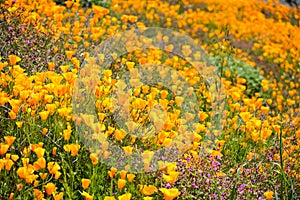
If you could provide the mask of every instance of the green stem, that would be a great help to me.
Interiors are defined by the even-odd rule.
[[[70,187],[68,185],[67,176],[66,178],[67,174],[66,171],[64,167],[62,167],[62,168],[64,175],[64,181],[63,186],[65,187],[67,195],[68,195],[69,199],[72,199],[72,196],[70,191]],[[64,163],[64,160],[61,162]]]
[[[113,178],[111,178],[110,192],[110,196],[113,196]]]
[[[286,183],[288,183],[288,181],[286,179],[284,167],[283,158],[283,151],[282,134],[282,128],[281,126],[279,135],[280,145],[280,159],[281,173],[282,177],[281,182],[281,195],[282,197],[286,195],[288,194],[287,190]],[[285,195],[284,194],[285,192]]]

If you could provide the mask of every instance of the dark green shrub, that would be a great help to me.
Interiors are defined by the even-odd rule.
[[[211,64],[212,64],[217,67],[221,72],[222,70],[222,76],[224,76],[224,72],[225,70],[229,70],[232,74],[233,79],[237,77],[244,78],[247,80],[246,85],[246,91],[245,91],[247,95],[252,96],[257,92],[261,92],[261,82],[263,79],[263,77],[258,70],[254,68],[250,65],[246,63],[241,60],[236,58],[229,54],[227,56],[223,57],[219,56],[211,57],[210,60]],[[225,59],[227,65],[223,66],[222,64]]]

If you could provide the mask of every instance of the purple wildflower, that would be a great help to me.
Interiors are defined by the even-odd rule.
[[[217,198],[217,194],[215,192],[213,195],[214,200],[215,199]]]
[[[171,187],[170,183],[167,183],[166,186],[167,189],[170,189]]]

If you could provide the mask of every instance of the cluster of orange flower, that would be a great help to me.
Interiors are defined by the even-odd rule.
[[[19,64],[23,55],[10,55],[0,58],[0,108],[1,120],[9,120],[8,126],[2,131],[0,141],[0,173],[13,171],[23,181],[12,187],[19,191],[28,185],[32,186],[33,196],[37,199],[43,199],[51,196],[58,200],[70,194],[67,188],[65,192],[60,188],[66,181],[66,171],[63,159],[54,160],[55,156],[78,157],[83,149],[74,126],[78,126],[83,123],[93,131],[92,139],[102,144],[100,150],[90,152],[88,162],[96,169],[100,165],[99,156],[106,161],[112,154],[110,146],[114,144],[121,145],[125,156],[129,157],[136,153],[135,144],[141,144],[147,147],[166,147],[171,146],[176,137],[184,131],[185,137],[192,138],[188,153],[197,159],[204,138],[212,124],[209,121],[212,115],[208,108],[211,104],[211,97],[198,71],[189,66],[187,61],[176,56],[165,58],[166,54],[162,50],[152,49],[146,52],[137,50],[115,60],[110,69],[104,69],[102,80],[90,81],[92,76],[97,76],[100,72],[94,65],[80,70],[82,57],[89,61],[94,58],[85,51],[81,57],[75,55],[79,48],[89,48],[109,38],[119,32],[134,28],[141,28],[152,25],[158,25],[168,28],[173,28],[190,35],[212,56],[230,48],[230,43],[224,42],[225,34],[222,30],[229,26],[232,40],[238,43],[252,44],[249,48],[235,47],[234,55],[256,68],[265,76],[261,84],[261,92],[257,92],[252,96],[246,95],[247,79],[237,76],[227,69],[222,80],[226,92],[227,106],[224,116],[222,139],[215,141],[217,148],[209,151],[212,156],[226,156],[232,152],[222,149],[233,137],[239,137],[239,144],[244,148],[251,146],[245,160],[258,159],[259,154],[269,151],[266,144],[277,147],[280,135],[284,149],[281,155],[276,151],[272,159],[279,162],[282,158],[284,166],[295,166],[286,170],[289,176],[300,180],[300,162],[298,156],[300,144],[299,87],[300,74],[299,69],[300,58],[299,11],[281,5],[273,6],[274,2],[240,1],[186,0],[175,6],[165,1],[123,1],[113,0],[109,9],[94,5],[90,8],[81,8],[79,1],[66,1],[64,6],[60,6],[49,0],[7,0],[0,6],[7,9],[12,17],[18,9],[23,9],[22,23],[35,27],[37,31],[49,36],[54,41],[58,41],[62,36],[66,38],[62,43],[68,61],[65,65],[57,66],[55,59],[49,61],[46,71],[31,75]],[[138,65],[147,63],[162,64],[176,70],[192,86],[198,86],[195,90],[200,104],[207,103],[196,115],[179,109],[183,101],[179,96],[171,98],[171,92],[160,86],[150,86],[141,84],[137,79],[140,75],[137,69]],[[167,200],[176,199],[181,193],[176,187],[164,188],[153,183],[135,182],[136,175],[129,173],[131,167],[126,165],[123,171],[113,167],[106,173],[120,193],[105,194],[104,200],[117,199],[121,200],[135,198],[130,189],[133,181],[144,200],[149,200],[160,195]],[[86,88],[95,88],[97,118],[102,123],[96,123],[93,115],[86,114],[76,115],[72,112],[72,95],[75,90],[77,76],[87,76],[82,79]],[[164,182],[174,186],[180,173],[176,168],[176,163],[157,162]],[[114,101],[121,105],[131,104],[125,112],[133,120],[126,123],[127,129],[116,126],[110,116],[116,109]],[[128,134],[150,119],[158,130],[154,136],[140,137]],[[130,72],[129,85],[141,86],[129,92],[120,91],[116,99],[110,97],[115,87],[125,90],[127,83],[117,80],[117,73]],[[81,178],[82,195],[86,200],[93,199],[96,194],[89,190],[94,183],[92,177]],[[147,150],[142,153],[144,171],[151,171],[151,162],[154,158],[154,150]],[[184,56],[198,56],[187,44],[181,50]],[[220,41],[215,45],[207,46],[198,35]],[[165,68],[158,68],[157,73],[164,77],[169,73]],[[193,124],[191,132],[185,124],[197,118],[198,122]],[[264,194],[266,199],[272,199],[274,193],[267,190]],[[38,141],[42,139],[52,141],[51,145]],[[162,41],[166,42],[172,39],[162,35]],[[174,45],[168,45],[166,51],[174,49]],[[192,93],[194,87],[187,88],[187,93]],[[101,62],[105,55],[97,55]],[[14,193],[10,193],[9,199],[14,199]],[[183,142],[176,144],[184,149]],[[177,77],[172,75],[171,79],[177,81]],[[9,18],[0,14],[0,19]],[[149,109],[155,105],[160,109]],[[57,52],[59,47],[55,47],[52,51]],[[261,146],[260,150],[251,147]],[[209,50],[218,49],[213,53]],[[174,86],[173,90],[181,89]],[[106,141],[113,140],[113,144]]]

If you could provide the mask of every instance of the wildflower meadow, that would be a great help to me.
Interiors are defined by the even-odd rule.
[[[228,200],[296,200],[300,199],[300,10],[296,1],[290,1],[288,6],[276,0],[143,0],[139,1],[95,0],[0,0],[0,199],[19,200],[33,199],[133,200],[213,199]]]

